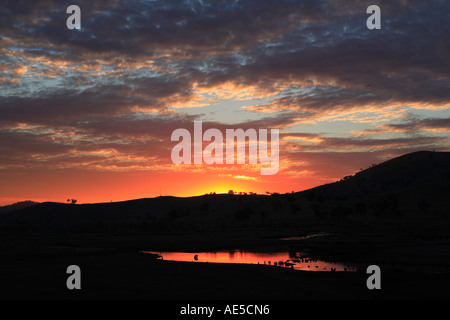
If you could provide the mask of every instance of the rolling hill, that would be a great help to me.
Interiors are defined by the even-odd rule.
[[[450,182],[450,152],[433,152],[422,151],[404,155],[387,161],[377,165],[373,165],[366,170],[362,170],[351,176],[344,177],[339,182],[318,187],[312,190],[329,193],[334,196],[349,197],[353,197],[411,190],[426,186],[448,185]]]
[[[406,217],[420,216],[417,221],[423,220],[424,215],[437,214],[450,219],[450,152],[427,152],[423,151],[404,155],[366,169],[344,178],[340,181],[297,193],[265,195],[230,195],[226,194],[208,195],[187,198],[163,197],[141,199],[112,203],[82,204],[82,205],[46,202],[4,213],[0,217],[0,230],[7,232],[55,232],[59,233],[88,232],[195,232],[203,230],[215,230],[219,231],[236,230],[272,229],[282,230],[300,226],[304,228],[316,224],[317,219],[332,219],[334,224],[338,221],[351,219],[373,221],[373,217],[387,216]]]
[[[10,205],[0,206],[0,214],[14,211],[38,204],[38,202],[31,201],[29,200],[25,200],[27,201],[23,201],[11,204]]]

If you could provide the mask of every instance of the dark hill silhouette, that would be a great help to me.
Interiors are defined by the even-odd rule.
[[[423,298],[430,294],[435,297],[448,297],[450,258],[450,153],[417,152],[399,157],[361,171],[340,181],[297,193],[264,195],[244,195],[222,194],[184,198],[162,197],[110,203],[80,204],[47,202],[0,214],[0,262],[2,266],[0,295],[7,298],[28,294],[22,297],[66,297],[80,299],[79,293],[75,296],[65,286],[65,271],[70,264],[81,265],[85,286],[81,291],[96,299],[118,294],[124,298],[175,297],[211,297],[211,293],[224,298],[247,292],[246,298],[259,293],[268,298],[298,298],[298,291],[306,298],[335,297],[350,293],[356,298],[367,297],[378,299],[388,296],[397,299]],[[261,250],[284,250],[310,258],[355,264],[361,272],[331,272],[325,275],[302,273],[279,267],[173,262],[162,261],[139,251],[171,251],[196,252],[234,249]],[[366,288],[366,267],[373,264],[381,267],[383,288],[375,294]],[[228,288],[229,295],[223,296],[224,288]],[[317,291],[311,295],[310,287]]]
[[[15,232],[19,231],[78,232],[196,232],[200,230],[213,230],[224,231],[240,229],[277,228],[281,230],[299,225],[304,226],[313,218],[334,217],[341,218],[352,214],[357,215],[372,213],[378,216],[383,214],[400,216],[434,212],[447,214],[450,207],[450,152],[427,152],[423,151],[409,154],[395,158],[357,173],[340,181],[297,193],[268,195],[233,195],[227,194],[207,195],[187,198],[169,197],[161,197],[112,203],[83,204],[57,203],[47,202],[27,207],[0,215],[0,230]]]
[[[38,202],[35,202],[30,200],[26,200],[26,201],[17,202],[9,205],[1,206],[0,207],[0,214],[14,211],[28,207],[38,204]]]
[[[420,151],[401,156],[387,161],[356,173],[354,175],[345,177],[338,182],[321,186],[305,191],[305,193],[311,192],[324,193],[332,197],[349,198],[402,191],[403,192],[411,191],[423,188],[430,188],[436,187],[435,192],[442,192],[450,183],[450,152],[436,152]]]

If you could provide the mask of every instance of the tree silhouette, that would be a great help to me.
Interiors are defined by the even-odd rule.
[[[290,203],[294,203],[296,200],[296,199],[293,193],[289,194],[288,193],[287,199]]]
[[[300,211],[300,207],[297,203],[293,202],[292,201],[289,205],[289,207],[292,213],[295,214]]]
[[[355,208],[355,212],[358,214],[365,214],[367,212],[367,208],[366,204],[362,202],[358,202],[357,204],[356,202]]]
[[[177,219],[179,216],[178,210],[177,210],[174,208],[172,208],[168,213],[168,218],[171,219]]]
[[[417,203],[417,207],[424,213],[426,214],[427,213],[429,208],[431,207],[431,203],[427,200],[426,199],[422,199]]]
[[[351,209],[341,204],[338,204],[338,205],[332,208],[330,214],[334,217],[340,219],[344,218],[350,213]]]
[[[306,193],[306,197],[308,201],[312,202],[315,198],[316,197],[316,193],[314,191],[310,191]]]
[[[383,198],[384,199],[379,199],[376,201],[375,201],[374,205],[375,213],[374,211],[375,216],[381,216],[379,215],[388,213],[389,207],[389,203],[387,199]]]
[[[267,211],[263,210],[261,212],[260,210],[260,215],[263,222],[264,225],[265,219],[267,216]]]
[[[209,210],[210,206],[209,202],[203,202],[200,208],[200,211],[203,212],[207,212]]]
[[[327,212],[323,210],[321,204],[319,203],[313,203],[311,207],[312,210],[314,215],[319,218],[323,218],[326,217],[327,213]]]
[[[234,217],[235,219],[239,221],[248,220],[252,214],[253,215],[255,213],[253,209],[248,207],[244,207],[235,212]]]

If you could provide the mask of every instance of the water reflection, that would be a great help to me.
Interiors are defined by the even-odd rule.
[[[309,239],[319,237],[323,237],[331,235],[328,233],[322,232],[318,232],[320,233],[315,233],[309,234],[305,236],[303,236],[280,238],[280,240],[288,241],[301,240]]]
[[[157,254],[164,260],[191,262],[226,263],[260,264],[293,268],[297,270],[314,271],[356,271],[356,268],[340,263],[313,259],[306,256],[299,252],[256,252],[236,250],[230,251],[204,252],[169,252],[147,251],[141,251],[145,253]]]

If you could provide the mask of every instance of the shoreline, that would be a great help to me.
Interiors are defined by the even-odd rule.
[[[265,300],[361,300],[384,299],[388,300],[405,299],[450,299],[450,294],[447,288],[450,283],[450,274],[438,274],[389,270],[382,270],[382,290],[368,290],[366,286],[367,275],[363,270],[352,272],[328,272],[293,270],[289,268],[252,264],[210,263],[196,263],[173,261],[163,261],[138,252],[111,251],[98,253],[56,256],[44,258],[33,257],[17,260],[3,261],[1,265],[0,283],[0,300],[59,300],[63,299],[98,300],[108,299],[129,300],[238,300],[246,299]],[[81,290],[70,291],[66,287],[66,267],[75,264],[81,268]]]

